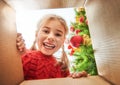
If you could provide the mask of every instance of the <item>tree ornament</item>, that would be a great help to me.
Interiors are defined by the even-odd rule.
[[[80,23],[83,23],[84,21],[84,17],[83,16],[79,18]]]
[[[77,8],[77,10],[78,12],[85,11],[84,7],[81,7]]]
[[[73,36],[70,40],[70,43],[75,47],[79,47],[83,42],[83,37],[78,35]]]
[[[77,34],[82,31],[78,29],[75,31],[76,33]]]
[[[72,32],[76,31],[75,30],[75,29],[72,25],[70,28],[71,33]]]

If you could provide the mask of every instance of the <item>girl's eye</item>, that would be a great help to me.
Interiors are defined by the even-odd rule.
[[[48,34],[50,32],[47,30],[43,30],[44,33]]]
[[[58,37],[63,36],[61,35],[63,34],[57,33],[54,35]]]

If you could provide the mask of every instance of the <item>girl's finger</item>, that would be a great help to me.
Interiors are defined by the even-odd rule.
[[[20,47],[22,46],[20,45],[23,45],[25,40],[21,39],[23,40],[19,40],[21,41],[17,42],[17,46]]]
[[[23,40],[23,38],[21,34],[19,35],[17,35],[17,37],[16,41],[19,42],[19,41]]]

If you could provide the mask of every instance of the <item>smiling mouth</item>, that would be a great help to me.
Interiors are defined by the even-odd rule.
[[[51,50],[55,48],[55,46],[56,45],[52,44],[46,42],[42,44],[44,45],[44,47]]]

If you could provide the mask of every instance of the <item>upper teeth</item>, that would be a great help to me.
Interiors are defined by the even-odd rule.
[[[51,49],[55,47],[56,46],[51,44],[45,43],[44,42],[44,46],[47,48],[51,48]]]

